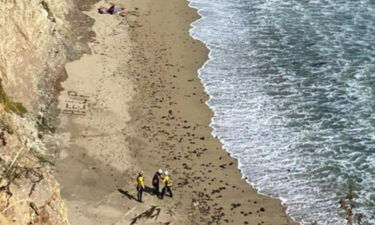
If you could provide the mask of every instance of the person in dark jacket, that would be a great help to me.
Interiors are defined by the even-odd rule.
[[[159,197],[160,195],[160,191],[159,186],[161,178],[161,176],[163,172],[160,168],[154,175],[153,179],[152,180],[152,185],[154,189],[154,194]]]

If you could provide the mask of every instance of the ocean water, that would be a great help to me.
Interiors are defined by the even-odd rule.
[[[288,208],[288,214],[300,222],[310,225],[312,221],[327,225],[346,225],[343,213],[339,208],[339,200],[347,194],[349,185],[353,186],[356,193],[354,212],[365,214],[364,225],[375,225],[375,0],[190,0],[190,6],[198,9],[202,18],[192,24],[191,35],[205,43],[210,50],[209,61],[199,70],[199,75],[210,98],[208,104],[215,113],[211,125],[214,129],[214,135],[220,138],[226,150],[239,160],[239,166],[249,183],[256,187],[261,193],[281,199]]]

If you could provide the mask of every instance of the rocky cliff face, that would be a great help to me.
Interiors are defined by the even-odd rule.
[[[65,205],[61,199],[59,186],[50,172],[53,167],[55,152],[53,147],[54,139],[54,129],[58,121],[54,118],[58,115],[56,97],[59,91],[59,82],[64,79],[65,75],[64,65],[67,61],[75,59],[84,53],[90,52],[86,42],[94,37],[90,29],[92,21],[79,10],[86,9],[91,0],[81,1],[78,6],[74,0],[30,0],[26,1],[12,0],[1,0],[0,16],[0,77],[1,81],[0,92],[0,188],[0,224],[36,224],[61,225],[68,224]]]
[[[34,123],[29,121],[14,114],[10,114],[1,109],[0,111],[1,121],[5,131],[1,134],[0,145],[1,143],[0,170],[2,175],[0,183],[0,224],[17,224],[21,225],[32,224],[56,224],[68,225],[67,216],[65,205],[60,196],[59,186],[53,177],[49,173],[49,169],[52,162],[43,157],[46,150],[43,143],[37,136],[37,130]]]
[[[44,111],[48,111],[53,105],[54,98],[48,95],[55,93],[56,87],[53,85],[57,79],[63,79],[64,75],[64,64],[67,59],[73,59],[80,55],[88,50],[85,39],[91,38],[91,33],[87,28],[87,24],[91,22],[87,17],[83,15],[71,0],[31,0],[27,1],[9,0],[5,0],[0,9],[1,16],[0,21],[0,76],[2,80],[2,85],[7,92],[15,101],[23,103],[29,111],[33,112]]]

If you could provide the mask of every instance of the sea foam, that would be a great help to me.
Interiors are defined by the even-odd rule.
[[[221,140],[226,150],[239,160],[239,167],[249,183],[258,189],[260,193],[279,198],[288,208],[289,215],[306,225],[318,220],[318,224],[339,225],[345,224],[345,216],[339,208],[338,201],[346,195],[349,185],[353,186],[357,195],[355,213],[365,214],[364,225],[375,224],[375,138],[375,118],[373,114],[375,107],[375,66],[374,62],[375,34],[375,4],[364,0],[356,1],[342,0],[333,2],[321,0],[310,1],[282,0],[253,1],[239,0],[190,0],[190,6],[197,9],[202,18],[192,24],[191,35],[205,43],[210,50],[209,59],[199,71],[199,75],[210,98],[207,103],[215,113],[211,123],[213,134]]]

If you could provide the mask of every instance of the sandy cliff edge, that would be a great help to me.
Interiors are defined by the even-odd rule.
[[[29,224],[68,225],[66,207],[60,195],[60,187],[50,172],[54,166],[56,139],[54,133],[57,122],[56,117],[58,113],[56,96],[60,90],[59,81],[64,79],[65,75],[64,63],[75,58],[90,50],[86,42],[91,39],[93,34],[90,30],[91,19],[79,11],[77,6],[70,0],[63,1],[47,0],[41,1],[32,0],[28,1],[3,1],[0,12],[3,16],[0,20],[0,101],[1,105],[0,116],[0,224],[11,224],[24,225]]]

